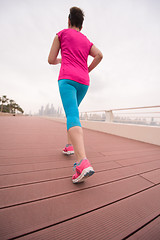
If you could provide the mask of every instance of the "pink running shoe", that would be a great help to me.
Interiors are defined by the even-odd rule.
[[[65,148],[63,150],[63,154],[70,155],[74,154],[74,150],[72,145],[71,144],[67,144]]]
[[[84,159],[79,162],[81,163],[75,163],[74,166],[75,170],[76,168],[76,172],[72,177],[72,182],[75,183],[83,182],[85,178],[86,178],[94,174],[94,171],[89,161],[87,160],[89,159]]]

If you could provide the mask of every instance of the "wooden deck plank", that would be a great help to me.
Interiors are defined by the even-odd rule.
[[[18,165],[22,163],[23,162],[25,164],[29,163],[32,164],[42,162],[52,162],[57,163],[61,161],[64,163],[64,159],[68,159],[69,160],[75,158],[71,156],[66,156],[62,155],[62,148],[56,149],[56,151],[58,153],[51,155],[46,155],[48,154],[41,156],[43,155],[35,156],[31,156],[31,155],[27,157],[25,155],[23,156],[16,157],[13,155],[12,157],[8,158],[1,157],[1,162],[0,166],[5,166],[10,165],[10,166],[14,165]],[[101,154],[102,153],[90,151],[86,151],[88,158],[93,157],[93,158],[95,157],[100,158],[104,156]],[[75,159],[74,160],[75,162]]]
[[[131,165],[131,168],[135,171],[140,174],[141,173],[157,169],[158,168],[160,168],[160,160],[156,160],[158,161],[152,161],[143,163],[139,163],[135,165]]]
[[[45,158],[45,160],[50,159],[51,159],[52,156],[53,161],[55,156],[56,156],[61,159],[62,155],[60,154],[62,150],[62,145],[61,148],[56,148],[54,147],[50,148],[46,147],[43,151],[41,149],[37,148],[28,149],[24,149],[20,151],[17,149],[10,149],[9,147],[5,150],[1,150],[1,157],[6,161],[1,160],[0,165],[15,164],[16,164],[20,163],[23,158],[24,162],[29,163],[34,160],[36,160],[34,162],[40,161],[38,160],[41,159]],[[126,159],[139,158],[144,157],[142,158],[156,156],[160,157],[160,150],[156,148],[153,147],[152,149],[146,149],[142,151],[126,151],[126,150],[115,152],[114,149],[108,153],[109,152],[103,152],[92,150],[87,150],[87,154],[88,153],[90,157],[99,157],[106,156],[108,160],[108,161]],[[20,160],[20,161],[17,160],[21,159]]]
[[[160,217],[157,218],[138,231],[130,237],[127,239],[132,240],[145,240],[143,239],[148,240],[156,240],[160,239]]]
[[[116,161],[122,166],[127,166],[136,164],[141,163],[153,161],[156,161],[160,159],[160,155],[159,154],[157,155],[151,156],[147,156],[139,158],[133,158],[135,157],[128,159],[120,160]]]
[[[9,144],[7,148],[3,149],[1,145],[0,157],[6,158],[9,159],[15,157],[13,158],[24,157],[35,157],[40,156],[40,157],[44,155],[44,156],[48,155],[55,156],[61,149],[61,147],[57,148],[57,146],[53,145],[49,147],[48,145],[42,148],[41,148],[38,146],[36,146],[36,142],[35,144],[28,147],[21,145],[23,146],[22,149],[19,149],[19,147],[9,147]],[[100,151],[103,155],[112,157],[118,155],[124,155],[125,158],[129,158],[133,156],[134,154],[134,157],[145,156],[159,154],[160,157],[160,149],[156,147],[153,145],[152,147],[148,148],[148,146],[145,146],[145,148],[135,149],[127,150],[129,149],[118,150],[114,151],[113,145],[112,148],[113,148],[112,152],[110,147],[109,151],[101,151],[96,147],[93,148],[92,152],[97,153],[97,151]],[[11,150],[13,151],[8,151],[8,147]]]
[[[0,176],[0,188],[2,188],[25,185],[42,182],[56,180],[64,178],[71,178],[72,174],[73,174],[71,169],[69,166],[68,168],[54,169],[45,170],[29,172],[25,173],[13,174],[8,175]],[[160,161],[155,161],[153,162],[140,164],[140,167],[139,165],[135,165],[130,167],[126,167],[118,169],[119,167],[116,163],[112,162],[97,164],[93,165],[97,175],[98,170],[99,171],[106,171],[105,175],[106,183],[111,181],[116,180],[116,181],[121,178],[132,176],[139,174],[143,174],[145,172],[149,173],[149,172],[157,169],[160,168]],[[113,170],[116,168],[118,170]],[[158,181],[154,183],[159,183]],[[98,179],[100,175],[98,175]],[[96,174],[94,177],[95,178]]]
[[[141,174],[141,176],[142,176],[146,179],[156,184],[160,182],[160,169],[156,169],[156,170],[151,171],[147,173]]]
[[[45,169],[51,168],[49,169],[65,168],[69,166],[72,167],[75,161],[75,156],[65,156],[61,154],[61,149],[54,160],[51,156],[48,160],[45,157],[40,160],[36,162],[30,162],[29,163],[30,159],[22,158],[20,159],[20,163],[14,164],[1,165],[0,168],[1,168],[0,175],[11,174],[26,172]],[[87,154],[89,155],[89,159],[91,159],[91,162],[96,164],[97,163],[111,162],[103,156],[100,156],[97,152],[92,158],[91,154]],[[119,166],[121,166],[117,163],[114,164],[116,164]],[[97,160],[98,158],[98,162]],[[28,163],[27,161],[28,159]]]
[[[49,163],[27,164],[17,165],[1,167],[1,172],[7,175],[1,175],[0,178],[0,188],[19,185],[26,184],[43,181],[52,180],[65,177],[71,177],[71,167],[74,165],[69,162],[64,161],[65,164],[60,167],[62,168],[58,168],[54,169],[55,165],[55,163]],[[160,162],[159,160],[157,161],[149,162],[130,166],[131,169],[133,169],[135,174],[138,174],[154,170],[160,168]],[[93,163],[93,166],[96,171],[100,171],[109,170],[121,167],[116,162],[110,161],[112,162]],[[91,160],[91,162],[95,162],[92,159]],[[67,163],[68,167],[65,166]]]
[[[75,157],[73,156],[62,156],[61,151],[60,149],[57,154],[56,159],[53,159],[56,157],[49,157],[47,160],[46,157],[41,157],[42,160],[39,159],[41,158],[37,158],[38,162],[33,162],[34,157],[30,158],[20,158],[20,163],[22,164],[11,164],[1,165],[1,168],[0,175],[15,173],[31,171],[39,170],[43,169],[54,168],[65,167],[72,166],[75,161]],[[154,155],[143,158],[140,156],[136,158],[136,157],[127,158],[127,165],[125,161],[125,165],[124,162],[125,160],[124,159],[122,164],[121,158],[125,159],[126,158],[120,155],[118,157],[114,158],[110,158],[106,156],[102,156],[97,153],[98,154],[94,154],[94,158],[91,154],[88,154],[89,156],[90,161],[94,164],[95,163],[100,163],[111,162],[116,161],[116,164],[120,166],[126,166],[133,165],[134,162],[136,164],[134,165],[140,164],[143,162],[145,163],[150,162],[159,161],[160,157],[159,154]],[[32,159],[32,162],[30,162],[30,159]],[[63,159],[66,158],[66,161]]]
[[[119,200],[128,196],[134,194],[147,188],[151,186],[151,183],[144,179],[139,177],[134,177],[122,180],[105,185],[101,185],[94,188],[88,188],[84,190],[78,191],[71,193],[61,195],[56,197],[30,203],[12,207],[10,208],[1,209],[0,222],[2,223],[0,226],[0,231],[2,236],[6,236],[8,238],[32,231],[37,230],[40,226],[40,228],[45,227],[49,225],[58,223],[96,209]],[[73,185],[70,180],[70,185],[80,190],[82,186],[77,186]],[[66,190],[65,185],[63,185],[64,192]],[[77,208],[78,202],[79,204]],[[10,224],[8,225],[8,221]]]
[[[73,174],[73,170],[72,172],[73,163],[71,166],[68,162],[68,167],[58,168],[53,170],[51,166],[49,170],[49,163],[48,165],[48,169],[44,170],[42,170],[46,168],[41,168],[38,171],[39,163],[38,166],[35,166],[36,169],[32,171],[30,171],[23,173],[23,171],[16,174],[9,174],[0,176],[0,188],[5,187],[13,186],[17,185],[26,184],[43,181],[52,180],[56,180],[56,179],[69,177],[70,179]],[[93,166],[96,172],[99,171],[109,170],[114,169],[119,167],[118,163],[112,162],[102,163],[104,162],[97,164],[93,164]],[[7,169],[4,170],[7,172]],[[44,165],[40,166],[42,167]],[[28,170],[27,168],[26,171]]]
[[[152,148],[154,149],[148,149],[142,150],[141,148],[138,152],[138,150],[124,151],[126,150],[121,151],[113,152],[115,151],[109,152],[100,152],[104,155],[110,157],[116,157],[118,154],[118,157],[112,160],[115,160],[119,158],[120,157],[123,159],[129,159],[135,157],[133,158],[137,158],[149,156],[153,156],[157,155],[160,156],[160,149],[155,148],[157,149]]]
[[[89,213],[67,221],[62,223],[28,235],[19,239],[28,240],[32,239],[37,240],[49,239],[60,240],[86,239],[88,240],[99,239],[106,240],[118,240],[122,239],[126,237],[130,234],[146,224],[152,219],[157,216],[160,210],[160,203],[158,199],[160,196],[160,190],[159,185],[155,187],[147,190],[147,191],[139,193],[131,197],[127,198],[115,203]],[[153,239],[157,240],[159,239],[159,230],[156,226],[156,232],[152,232],[155,238]],[[153,238],[141,238],[147,240],[149,240]],[[135,239],[140,239],[138,238],[132,238]],[[145,234],[145,227],[144,232]],[[154,198],[151,197],[154,196]]]
[[[92,188],[96,186],[109,183],[115,181],[134,176],[136,174],[135,173],[131,168],[127,167],[125,168],[115,169],[111,170],[106,173],[106,171],[98,172],[93,176],[89,182],[83,183],[78,186],[78,187],[72,184],[71,179],[71,168],[70,171],[70,176],[67,178],[60,179],[55,181],[48,181],[36,183],[37,184],[24,185],[16,187],[0,189],[1,200],[0,201],[0,208],[1,208],[12,205],[20,204],[24,202],[28,202],[46,198],[49,197],[53,197],[58,195],[65,194],[71,192],[82,190],[88,188]],[[141,177],[140,180],[141,182]]]
[[[62,148],[56,148],[52,147],[54,148],[47,148],[44,150],[35,148],[31,149],[24,149],[19,151],[18,149],[12,149],[12,151],[4,150],[6,151],[2,150],[0,151],[2,152],[0,157],[7,161],[5,161],[5,163],[6,165],[6,162],[9,162],[13,164],[19,162],[16,160],[20,159],[20,160],[25,157],[25,158],[29,163],[28,158],[32,159],[30,160],[36,159],[34,160],[39,160],[39,156],[41,158],[49,157],[48,158],[55,160],[55,157],[62,158]],[[94,156],[99,157],[104,156],[100,153],[95,151],[87,151],[87,152],[90,157]],[[15,158],[16,162],[13,161]],[[14,155],[14,159],[13,157]]]

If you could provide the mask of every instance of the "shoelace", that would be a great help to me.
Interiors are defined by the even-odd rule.
[[[66,147],[72,146],[72,144],[66,144]]]
[[[73,169],[75,172],[76,167],[80,165],[83,160],[84,160],[86,159],[82,159],[78,164],[78,162],[74,163]]]
[[[77,163],[78,162],[74,163],[73,170],[75,171],[76,170],[76,166],[79,164]]]

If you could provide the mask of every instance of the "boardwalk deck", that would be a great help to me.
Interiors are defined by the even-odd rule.
[[[153,145],[123,138],[104,133],[84,129],[84,136],[87,155],[95,170],[95,174],[85,182],[80,184],[74,185],[71,180],[72,173],[72,167],[75,161],[75,156],[64,156],[61,152],[62,148],[66,143],[66,138],[65,133],[66,129],[65,124],[46,119],[35,117],[0,117],[0,239],[46,239],[62,240],[83,239],[107,239],[131,239],[146,239],[159,240],[160,238],[160,147]]]

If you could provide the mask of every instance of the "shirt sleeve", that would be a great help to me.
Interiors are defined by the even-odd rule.
[[[89,52],[90,50],[93,45],[93,43],[91,41],[89,44]]]
[[[91,48],[93,45],[93,43],[88,40],[88,47],[89,51],[88,55],[90,52]]]
[[[55,34],[58,35],[58,38],[60,42],[61,42],[63,31],[63,30]]]

